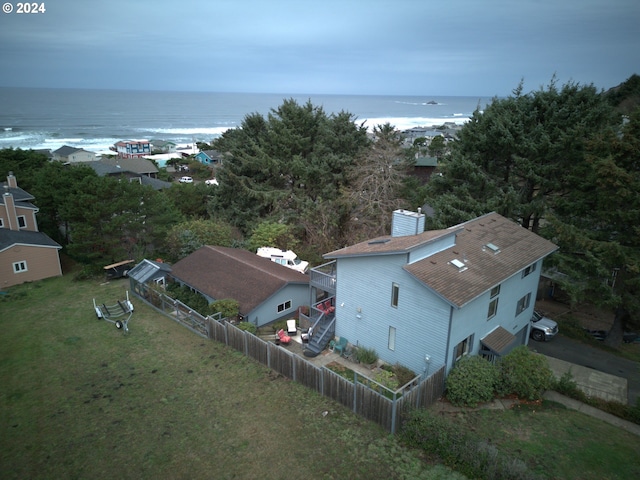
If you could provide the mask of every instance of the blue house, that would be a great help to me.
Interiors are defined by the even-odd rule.
[[[241,317],[259,327],[278,320],[293,318],[297,313],[299,307],[308,304],[309,279],[307,275],[278,264],[247,250],[217,246],[204,246],[171,266],[171,277],[180,283],[201,294],[211,303],[217,300],[234,299],[239,302],[239,313]]]
[[[398,210],[393,213],[392,234],[349,246],[323,255],[331,262],[310,271],[311,306],[309,321],[321,332],[347,338],[351,345],[375,349],[380,359],[390,364],[400,363],[418,373],[433,371],[445,364],[447,373],[461,356],[478,354],[494,359],[527,342],[543,259],[557,249],[556,245],[494,212],[444,230],[424,231],[425,214]],[[327,306],[333,306],[331,313],[325,312]]]
[[[208,166],[219,166],[222,162],[222,154],[216,150],[204,150],[195,155],[195,159],[201,163]]]

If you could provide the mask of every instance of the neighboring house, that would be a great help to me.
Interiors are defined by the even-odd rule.
[[[43,233],[39,232],[36,217],[38,210],[31,202],[35,198],[17,186],[16,177],[10,172],[7,178],[7,182],[3,182],[1,187],[2,193],[0,199],[0,288],[4,288],[30,281],[34,281],[55,276],[62,276],[62,271],[59,256],[60,245],[55,242]]]
[[[123,158],[135,158],[140,157],[151,154],[151,143],[147,140],[127,140],[115,143],[115,150],[118,157]]]
[[[53,160],[62,162],[67,163],[90,162],[95,161],[97,157],[95,153],[87,151],[86,150],[65,145],[52,152],[52,156]]]
[[[157,153],[172,153],[176,152],[177,144],[173,142],[169,141],[161,140],[151,140],[152,152]]]
[[[170,188],[173,184],[170,182],[163,181],[156,178],[158,170],[151,161],[144,159],[116,159],[104,158],[101,160],[84,164],[90,167],[100,176],[111,176],[118,177],[123,176],[130,182],[135,182],[144,185],[149,185],[156,190],[161,190],[166,188]]]
[[[208,166],[217,166],[222,164],[222,154],[215,150],[204,150],[195,155],[195,159],[201,163]]]
[[[218,246],[205,246],[171,266],[171,276],[177,281],[202,294],[211,302],[224,299],[236,299],[239,303],[239,312],[243,318],[259,327],[277,320],[294,317],[299,307],[308,304],[309,288],[309,280],[308,276],[258,256],[249,251]]]
[[[420,156],[416,158],[413,170],[411,174],[416,177],[419,178],[422,184],[426,184],[433,173],[436,169],[438,165],[438,161],[437,157],[424,156]]]
[[[168,264],[158,261],[144,259],[128,272],[132,291],[143,297],[144,297],[147,289],[146,285],[153,284],[164,287],[167,278],[171,272],[171,268]]]
[[[445,364],[447,373],[463,355],[479,354],[494,359],[527,342],[543,259],[557,249],[554,244],[496,213],[492,213],[447,229],[424,232],[424,214],[399,210],[393,213],[392,235],[377,238],[328,253],[323,257],[333,261],[330,269],[323,265],[323,272],[330,271],[330,275],[312,269],[310,273],[311,299],[317,299],[326,291],[335,307],[335,335],[347,338],[350,344],[375,349],[380,359],[391,364],[400,363],[418,373],[426,373],[432,364],[436,369]],[[311,314],[315,311],[312,300]]]

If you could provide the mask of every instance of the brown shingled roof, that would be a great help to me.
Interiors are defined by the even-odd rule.
[[[218,246],[204,246],[172,266],[172,275],[203,293],[215,299],[223,299],[232,298],[238,300],[241,313],[247,314],[263,302],[270,296],[288,284],[308,284],[309,276],[293,270],[261,257],[247,250],[237,249]]]
[[[496,213],[491,213],[457,226],[461,228],[457,236],[456,245],[403,268],[455,306],[461,307],[477,297],[523,269],[558,249],[556,245],[510,220]],[[499,248],[498,254],[485,246],[491,243]],[[459,269],[450,262],[456,259],[465,266]]]
[[[508,353],[513,348],[509,348],[517,345],[517,338],[501,326],[499,326],[491,332],[482,339],[481,338],[481,343],[496,354],[501,355]]]
[[[417,247],[421,246],[444,236],[453,234],[456,230],[448,229],[443,230],[436,230],[426,231],[420,234],[396,237],[388,236],[379,237],[334,251],[323,255],[326,259],[355,256],[363,256],[385,254],[406,253]]]

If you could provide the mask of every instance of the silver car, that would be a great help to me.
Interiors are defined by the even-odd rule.
[[[531,320],[531,324],[530,337],[536,341],[547,341],[552,339],[558,332],[558,324],[554,321],[546,317],[537,311],[534,311]]]

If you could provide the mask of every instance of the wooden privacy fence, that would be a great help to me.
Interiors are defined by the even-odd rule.
[[[232,347],[273,370],[350,408],[356,413],[369,420],[376,422],[391,433],[396,433],[401,424],[404,414],[411,408],[425,408],[433,404],[444,392],[445,367],[443,366],[427,378],[417,377],[397,390],[393,391],[367,377],[354,373],[354,381],[349,380],[327,368],[318,366],[274,343],[263,340],[226,322],[211,320],[209,326],[210,338]]]
[[[369,378],[354,372],[354,380],[349,380],[325,367],[319,367],[300,356],[290,352],[274,343],[266,341],[223,320],[220,314],[204,317],[191,309],[186,305],[150,288],[145,289],[135,288],[134,293],[147,303],[162,313],[199,335],[225,344],[273,370],[349,408],[366,419],[376,422],[388,431],[395,434],[401,426],[404,414],[411,408],[427,408],[444,394],[445,366],[441,367],[427,378],[418,376],[405,385],[394,391]]]

